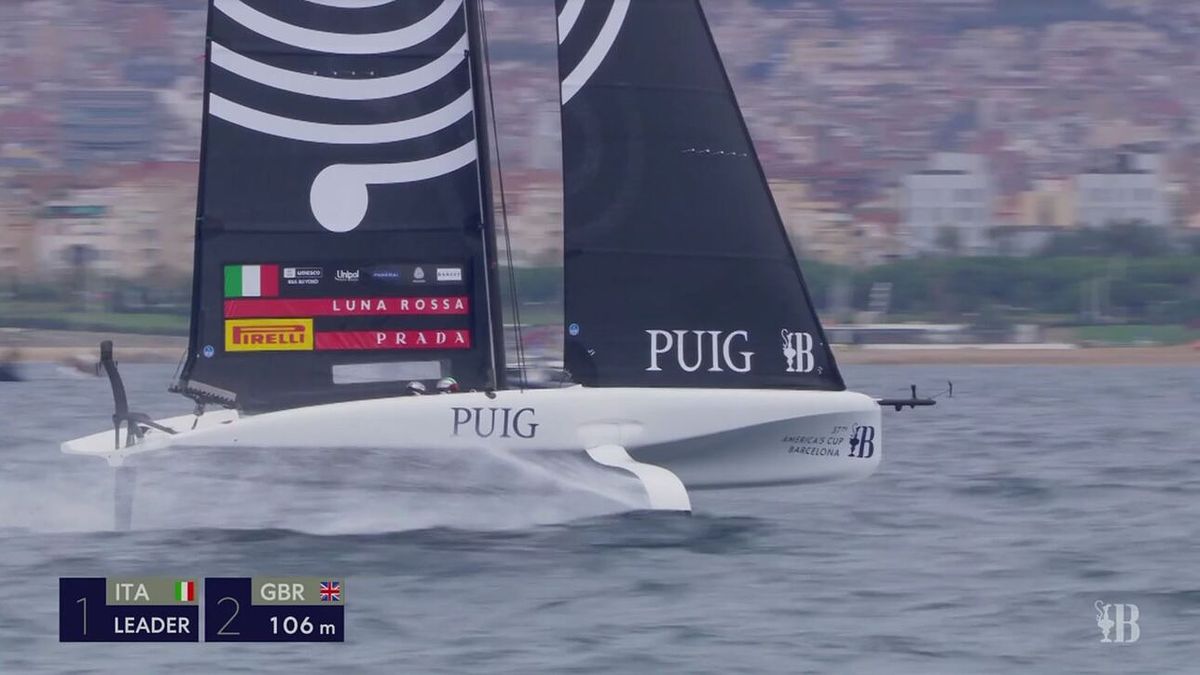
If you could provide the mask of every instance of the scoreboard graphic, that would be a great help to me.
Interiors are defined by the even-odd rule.
[[[61,642],[198,642],[200,638],[200,611],[194,578],[59,578],[59,625]]]
[[[199,578],[142,577],[138,578],[66,577],[59,579],[59,642],[344,642],[345,579],[328,577],[223,577]]]
[[[341,579],[306,577],[243,577],[239,578],[205,578],[205,642],[344,642],[345,585]]]

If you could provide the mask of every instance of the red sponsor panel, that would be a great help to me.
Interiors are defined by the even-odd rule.
[[[360,331],[335,331],[317,332],[316,337],[316,349],[330,351],[371,350],[423,350],[454,349],[459,350],[471,348],[471,331],[461,329],[444,329],[442,330],[382,330]]]
[[[304,316],[312,317],[343,316],[405,316],[465,315],[469,313],[469,298],[465,296],[445,297],[332,298],[244,299],[229,299],[224,302],[224,318],[266,318]]]

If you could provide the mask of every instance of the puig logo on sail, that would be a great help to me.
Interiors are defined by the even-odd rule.
[[[697,372],[703,368],[708,372],[724,372],[749,373],[752,369],[753,352],[736,350],[747,345],[750,338],[748,331],[740,330],[727,333],[723,331],[681,330],[646,330],[650,340],[650,364],[646,372],[661,372],[660,358],[668,362],[673,358],[677,367],[685,372]]]
[[[728,331],[704,330],[668,330],[654,329],[645,331],[649,338],[649,363],[646,372],[662,372],[665,364],[672,364],[683,372],[692,373],[701,371],[714,373],[731,372],[743,374],[752,372],[755,352],[747,349],[751,341],[750,332],[745,330]],[[785,373],[809,373],[823,370],[817,366],[814,350],[816,343],[812,334],[807,332],[793,332],[785,329],[781,331],[782,343],[781,351],[784,358]]]

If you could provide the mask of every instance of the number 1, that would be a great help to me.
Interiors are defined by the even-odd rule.
[[[86,597],[82,597],[76,602],[83,605],[83,612],[82,633],[85,637],[87,634],[87,608]]]

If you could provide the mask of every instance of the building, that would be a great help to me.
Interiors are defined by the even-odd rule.
[[[36,270],[35,234],[33,220],[30,216],[28,190],[0,190],[0,284],[15,282],[30,278]]]
[[[149,162],[125,166],[112,183],[120,189],[113,213],[118,219],[113,225],[126,235],[125,249],[133,254],[126,260],[124,277],[137,278],[164,274],[176,278],[190,278],[193,261],[197,186],[199,170],[199,162]]]
[[[770,187],[786,231],[795,251],[799,257],[832,262],[848,262],[853,252],[851,241],[852,218],[839,203],[814,198],[812,188],[805,183],[790,181],[771,181]]]
[[[47,281],[73,270],[84,268],[96,271],[105,276],[116,276],[120,270],[120,239],[109,225],[112,206],[117,191],[110,189],[79,190],[48,202],[41,206],[37,214],[37,252],[39,275]]]
[[[1123,153],[1116,156],[1112,164],[1078,175],[1076,181],[1079,224],[1090,227],[1102,227],[1118,223],[1137,223],[1166,227],[1171,221],[1169,206],[1156,155]]]
[[[64,148],[64,164],[72,170],[99,164],[145,161],[156,156],[159,143],[159,130],[163,129],[167,121],[154,91],[143,89],[93,89],[68,91],[64,94],[62,129]]]
[[[37,248],[38,274],[45,280],[62,279],[85,270],[96,277],[135,280],[165,276],[186,277],[191,271],[195,180],[194,163],[175,170],[170,167],[162,170],[166,177],[129,176],[114,186],[96,189],[76,190],[42,205],[38,211]],[[152,168],[161,165],[135,165]]]
[[[989,232],[993,225],[993,208],[995,193],[992,177],[981,155],[942,153],[934,156],[929,168],[906,176],[901,190],[903,229],[907,251],[910,256],[933,254],[954,255],[978,255],[990,251]]]
[[[505,176],[505,187],[508,194],[507,204],[508,208],[507,220],[510,231],[510,239],[515,244],[511,253],[514,264],[519,267],[561,265],[563,251],[563,203],[561,174],[556,171],[525,170],[521,171],[506,171]]]
[[[1070,178],[1064,179],[1040,179],[1033,181],[1033,187],[1017,195],[1016,209],[1010,224],[1019,226],[1026,225],[1048,228],[1073,228],[1079,223],[1074,185]]]

